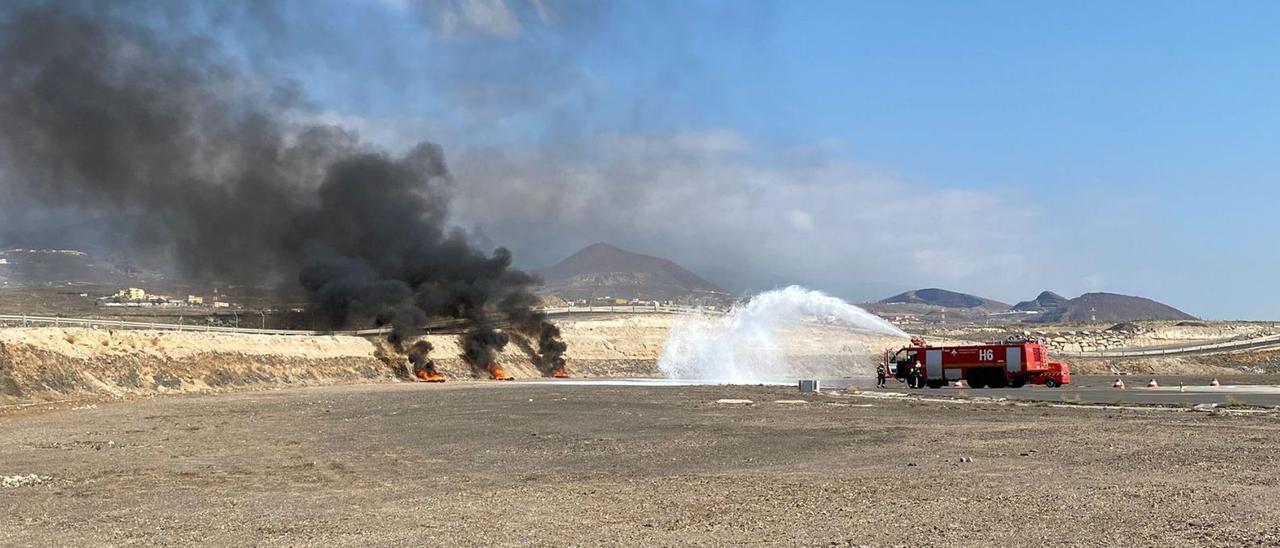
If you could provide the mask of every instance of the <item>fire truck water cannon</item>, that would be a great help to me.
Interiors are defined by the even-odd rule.
[[[1069,367],[1065,364],[1048,361],[1046,349],[1037,341],[1008,341],[977,345],[953,346],[929,346],[919,337],[913,337],[910,346],[885,354],[884,363],[888,372],[901,382],[907,382],[910,388],[930,387],[939,388],[962,379],[971,388],[991,388],[1020,387],[1026,384],[1040,384],[1049,387],[1059,387],[1071,382]]]

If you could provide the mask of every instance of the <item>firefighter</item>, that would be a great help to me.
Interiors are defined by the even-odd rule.
[[[917,358],[913,360],[910,370],[909,381],[909,387],[914,388],[920,388],[923,384],[919,359]]]
[[[884,388],[886,384],[887,373],[885,364],[882,363],[877,366],[876,376],[877,374],[877,388]]]

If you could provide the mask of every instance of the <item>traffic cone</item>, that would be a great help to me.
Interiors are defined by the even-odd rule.
[[[1209,386],[1214,387],[1219,387],[1221,383],[1217,380],[1219,379],[1213,378],[1209,384]]]
[[[1113,383],[1112,388],[1121,389],[1126,389],[1125,385],[1121,379],[1117,378],[1115,382]]]
[[[1157,382],[1153,377],[1147,384],[1147,388],[1157,388],[1160,386]]]

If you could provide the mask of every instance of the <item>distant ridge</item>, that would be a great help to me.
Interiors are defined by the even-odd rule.
[[[667,259],[627,251],[605,243],[593,243],[552,266],[532,271],[544,280],[544,291],[570,299],[610,298],[656,300],[675,300],[692,296],[726,296],[727,292],[683,267]]]
[[[1037,323],[1069,323],[1093,321],[1118,322],[1141,320],[1195,320],[1195,317],[1173,307],[1147,298],[1109,293],[1098,292],[1085,294],[1049,309],[1028,320]]]
[[[1070,300],[1062,296],[1051,291],[1043,291],[1034,300],[1020,302],[1013,306],[1012,310],[1026,312],[1041,312],[1056,309],[1067,304]]]
[[[43,249],[14,248],[0,250],[0,285],[12,286],[39,285],[54,283],[109,284],[126,284],[159,278],[158,274],[140,269],[126,264],[118,264],[75,249]]]
[[[980,321],[994,314],[1030,323],[1124,322],[1142,320],[1195,320],[1193,316],[1168,305],[1147,298],[1099,292],[1087,293],[1071,300],[1051,291],[1043,291],[1035,299],[1020,302],[1013,306],[988,298],[936,288],[908,291],[864,306],[873,312],[889,316],[901,314],[942,318],[944,313],[949,318],[960,321]]]
[[[985,308],[994,311],[1002,311],[1010,309],[1010,305],[994,300],[976,296],[937,288],[925,288],[906,292],[881,300],[878,304],[920,304],[951,308],[969,309],[974,308]]]

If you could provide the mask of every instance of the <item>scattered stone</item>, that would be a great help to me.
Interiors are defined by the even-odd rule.
[[[52,477],[33,474],[26,475],[0,476],[0,487],[7,488],[13,488],[42,485],[52,480]]]

